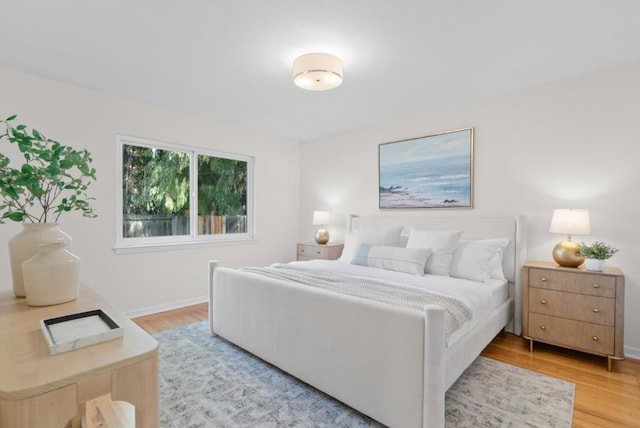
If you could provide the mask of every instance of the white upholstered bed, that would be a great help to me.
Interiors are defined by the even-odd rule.
[[[381,227],[392,224],[423,230],[460,230],[464,240],[479,240],[491,238],[508,238],[509,244],[504,251],[502,268],[508,284],[505,293],[495,281],[486,283],[493,295],[504,294],[503,298],[493,302],[493,308],[473,311],[486,315],[476,317],[446,339],[445,334],[445,310],[439,305],[429,304],[419,311],[316,288],[303,286],[279,279],[261,277],[248,272],[222,267],[215,261],[209,262],[209,318],[211,334],[217,334],[378,421],[392,427],[444,427],[444,394],[502,328],[520,334],[520,271],[526,257],[526,227],[524,217],[500,218],[430,218],[381,216],[354,220],[359,226],[375,224]],[[379,269],[348,265],[344,262],[315,261],[294,263],[325,270],[333,265],[347,273]],[[436,276],[435,281],[445,285],[459,280]]]

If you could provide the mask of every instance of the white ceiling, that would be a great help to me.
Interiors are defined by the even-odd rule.
[[[294,140],[305,140],[343,132],[380,122],[462,104],[493,95],[640,59],[640,0],[541,0],[528,2],[509,0],[408,1],[376,0],[122,0],[0,0],[0,65],[143,101]],[[292,84],[291,63],[297,55],[315,51],[326,51],[340,56],[344,62],[345,81],[338,89],[322,92],[303,91]]]

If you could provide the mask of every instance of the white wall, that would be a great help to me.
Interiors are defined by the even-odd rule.
[[[333,240],[341,240],[344,230],[344,214],[349,213],[378,214],[378,144],[471,126],[475,127],[475,208],[471,210],[417,210],[410,214],[430,216],[507,216],[522,214],[528,215],[528,259],[551,261],[551,249],[564,237],[547,232],[553,208],[583,208],[591,210],[592,235],[576,237],[587,242],[603,240],[621,249],[608,264],[622,268],[626,276],[625,342],[627,353],[640,359],[640,265],[637,261],[640,243],[640,166],[640,61],[628,65],[494,98],[463,108],[407,118],[346,134],[301,144],[301,209],[300,235],[303,240],[313,236],[314,228],[310,223],[313,209],[328,209],[339,223],[329,227]],[[383,210],[382,215],[408,214]]]
[[[0,68],[0,115],[4,118],[18,113],[18,121],[43,132],[49,137],[79,149],[86,148],[92,153],[98,179],[90,188],[99,216],[95,219],[87,219],[75,213],[60,218],[61,228],[73,237],[73,252],[82,258],[81,278],[118,308],[128,312],[161,307],[206,296],[207,269],[206,262],[210,259],[220,259],[225,266],[261,265],[294,259],[299,217],[299,153],[297,144],[267,137],[210,121],[59,82]],[[116,133],[255,156],[255,192],[257,244],[225,246],[135,254],[114,255],[112,249],[115,243],[116,151]],[[0,289],[11,288],[7,241],[21,230],[21,224],[7,223],[0,226]]]

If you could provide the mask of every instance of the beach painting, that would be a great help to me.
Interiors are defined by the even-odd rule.
[[[379,209],[431,208],[473,208],[473,128],[467,128],[411,139],[379,145]]]

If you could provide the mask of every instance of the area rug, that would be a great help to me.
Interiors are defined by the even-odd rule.
[[[156,334],[160,347],[160,427],[168,428],[306,427],[378,427],[382,425],[219,337],[210,337],[206,321]],[[446,394],[446,427],[570,427],[573,413],[574,384],[479,356]]]

